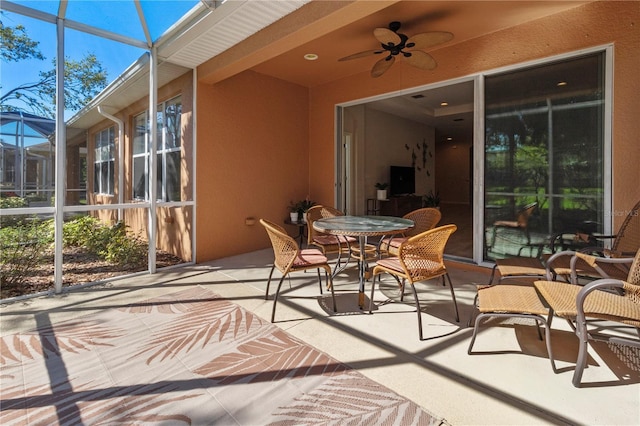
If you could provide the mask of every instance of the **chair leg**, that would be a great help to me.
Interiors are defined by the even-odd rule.
[[[332,276],[329,268],[329,272],[328,274],[325,270],[325,276],[329,283],[330,288],[332,296],[333,305],[333,309],[334,313],[337,312],[337,306],[335,296],[333,283],[332,278]]]
[[[413,291],[416,307],[418,319],[418,323],[419,339],[423,341],[423,331],[421,315],[421,310],[418,296],[417,291],[414,284],[412,283],[411,282],[411,287]]]
[[[278,297],[280,290],[285,278],[283,275],[279,282],[276,292],[274,296],[274,302],[273,304],[271,321],[273,323],[275,318],[276,306]]]
[[[454,291],[450,277],[448,273],[445,274],[445,275],[449,283],[450,290],[455,309],[456,322],[459,322],[459,313],[457,305],[457,303]],[[444,283],[444,275],[443,277],[443,285]]]
[[[377,278],[379,279],[380,274],[375,274],[377,275],[373,276],[371,288],[371,293],[369,307],[369,314],[372,314],[373,302],[374,298],[374,294],[376,279]]]
[[[274,270],[275,270],[275,264],[274,264],[271,269],[269,275],[266,289],[265,296],[265,300],[268,300],[268,297],[270,284]]]
[[[481,312],[476,318],[474,325],[474,329],[472,335],[472,336],[468,349],[467,353],[470,355],[472,354],[472,348],[474,344],[477,334],[478,329],[481,321],[487,314],[482,314]]]
[[[492,270],[488,285],[492,285],[493,283],[493,281],[497,267],[499,265],[495,264],[492,269]]]
[[[580,387],[581,383],[582,375],[587,363],[588,355],[588,336],[585,323],[576,323],[576,334],[579,339],[579,350],[575,369],[573,377],[572,382],[575,387]]]
[[[541,322],[545,328],[545,343],[548,354],[554,373],[557,373],[557,369],[555,365],[555,361],[553,355],[551,343],[551,334],[549,325],[542,316],[533,314],[500,313],[490,312],[479,314],[476,318],[474,329],[467,353],[472,356],[472,350],[480,323],[485,317],[510,317],[529,318],[534,319],[538,328]]]
[[[320,272],[320,268],[318,268],[317,271],[318,280],[320,288],[320,294],[322,295],[323,293],[321,277]]]

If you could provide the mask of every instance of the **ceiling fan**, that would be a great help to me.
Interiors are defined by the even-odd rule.
[[[394,21],[389,24],[388,28],[376,28],[373,33],[375,38],[381,43],[381,49],[364,51],[347,56],[339,59],[341,61],[356,59],[373,55],[387,54],[386,56],[376,62],[371,70],[371,77],[379,77],[387,71],[395,61],[395,56],[402,55],[409,64],[420,69],[429,70],[436,68],[437,64],[433,57],[422,50],[448,41],[454,38],[451,32],[434,31],[417,34],[411,37],[398,32],[402,24],[398,21]]]

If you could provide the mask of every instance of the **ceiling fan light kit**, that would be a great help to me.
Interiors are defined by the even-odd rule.
[[[420,69],[427,70],[431,70],[436,68],[437,64],[434,58],[423,50],[449,41],[453,38],[453,34],[448,32],[436,31],[422,33],[409,37],[406,35],[398,32],[401,26],[400,22],[394,21],[389,24],[388,28],[377,28],[373,30],[374,37],[381,43],[381,49],[360,52],[338,59],[341,61],[356,59],[373,55],[387,54],[386,56],[376,62],[371,70],[371,77],[378,77],[384,74],[393,64],[396,56],[402,56],[407,63]]]

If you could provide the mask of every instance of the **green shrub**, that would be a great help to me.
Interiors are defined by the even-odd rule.
[[[82,216],[70,221],[65,222],[63,226],[63,242],[65,246],[78,247],[88,246],[93,235],[96,229],[103,226],[97,218],[90,216]]]
[[[0,208],[18,208],[27,207],[28,203],[27,203],[26,199],[25,199],[21,197],[13,196],[11,197],[1,197],[0,200]]]
[[[121,265],[135,266],[136,267],[145,265],[148,254],[148,244],[142,240],[138,235],[128,235],[122,227],[122,232],[114,234],[107,245],[103,255],[107,261]]]
[[[15,287],[20,285],[31,270],[35,269],[50,249],[54,240],[52,220],[41,221],[33,219],[17,226],[0,227],[0,286]]]
[[[140,266],[145,264],[149,247],[138,235],[128,235],[127,227],[123,222],[119,222],[113,226],[108,226],[100,222],[96,217],[84,216],[65,223],[63,235],[64,244],[69,246],[84,247],[90,252],[96,254],[109,262],[121,265]]]

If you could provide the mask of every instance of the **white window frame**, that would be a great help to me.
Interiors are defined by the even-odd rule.
[[[172,134],[169,130],[167,123],[166,108],[171,105],[178,105],[182,107],[181,95],[179,95],[159,104],[157,108],[156,127],[158,146],[156,153],[160,161],[159,165],[161,168],[159,179],[162,184],[158,188],[158,201],[168,201],[167,186],[168,179],[167,160],[168,155],[175,152],[182,152],[182,136],[180,123],[178,122],[176,127],[178,134],[172,139],[176,141],[176,146],[169,146]],[[143,136],[137,128],[137,124],[140,120],[140,117],[144,117],[145,128],[144,135],[144,148],[142,152],[133,152],[132,172],[132,176],[135,176],[135,158],[144,158],[145,193],[143,198],[135,193],[135,181],[133,181],[132,194],[133,199],[144,201],[149,201],[148,179],[149,173],[149,157],[151,150],[149,143],[149,133],[150,129],[149,122],[149,115],[148,110],[135,116],[133,121],[134,127],[134,138]],[[170,201],[183,201],[181,199]]]
[[[93,193],[100,195],[114,195],[115,176],[115,127],[111,126],[94,134],[94,151],[95,155],[94,162],[94,178]],[[107,163],[107,188],[103,187],[102,165]],[[109,167],[110,162],[114,167]]]

